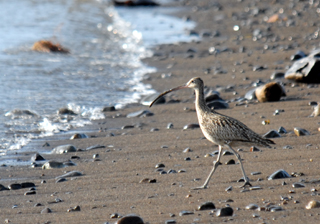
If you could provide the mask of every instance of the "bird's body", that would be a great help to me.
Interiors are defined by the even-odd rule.
[[[211,177],[215,171],[219,164],[220,159],[222,150],[222,147],[228,147],[235,154],[238,159],[240,163],[242,172],[244,177],[245,185],[251,185],[248,178],[245,173],[241,160],[240,155],[231,147],[250,146],[255,145],[267,147],[270,147],[269,144],[274,144],[274,142],[261,136],[250,129],[243,123],[231,117],[218,113],[207,106],[205,102],[203,90],[204,86],[203,81],[199,78],[192,78],[186,85],[180,86],[165,92],[152,102],[150,106],[159,98],[169,92],[177,90],[184,88],[193,88],[195,91],[195,99],[196,97],[195,105],[198,119],[200,127],[205,137],[211,142],[219,146],[219,152],[217,160],[213,162],[214,164],[213,168],[210,173],[203,186],[195,189],[207,188],[209,182]]]

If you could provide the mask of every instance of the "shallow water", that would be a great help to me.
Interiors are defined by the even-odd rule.
[[[162,14],[178,9],[164,8],[160,7],[152,8],[139,7],[135,8],[116,8],[102,1],[50,0],[41,1],[25,0],[0,1],[0,8],[7,9],[0,14],[2,37],[0,44],[0,81],[2,85],[0,89],[0,152],[3,156],[10,150],[19,150],[33,139],[69,130],[74,127],[90,124],[90,120],[104,118],[101,108],[107,105],[114,105],[120,107],[129,103],[138,102],[142,95],[153,93],[152,87],[141,83],[144,74],[156,70],[142,64],[140,59],[152,55],[150,48],[156,44],[189,41],[194,38],[184,34],[186,29],[191,29],[196,25],[191,22],[185,22],[174,17]],[[44,39],[59,43],[70,50],[71,54],[42,53],[31,51],[32,43]],[[57,115],[57,109],[67,107],[79,115],[71,118]]]

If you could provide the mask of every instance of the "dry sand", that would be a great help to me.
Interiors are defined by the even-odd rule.
[[[23,195],[28,189],[0,191],[0,222],[21,223],[111,223],[117,221],[109,216],[115,212],[121,215],[134,214],[139,215],[147,223],[161,223],[173,219],[180,223],[320,223],[320,209],[305,210],[305,205],[312,199],[319,200],[318,192],[311,192],[312,188],[319,189],[319,182],[311,183],[310,180],[319,180],[319,117],[311,118],[312,108],[307,104],[311,101],[318,101],[320,92],[318,85],[294,84],[286,80],[281,80],[285,85],[287,97],[278,102],[266,103],[251,103],[236,107],[236,102],[230,102],[230,108],[218,111],[240,120],[256,132],[262,134],[282,126],[290,133],[274,140],[276,144],[272,149],[261,148],[262,152],[250,152],[248,148],[243,148],[242,156],[245,169],[254,186],[261,186],[260,190],[241,192],[237,180],[241,178],[241,171],[239,165],[224,165],[229,159],[237,159],[233,156],[222,156],[222,164],[214,175],[207,190],[191,190],[191,188],[202,185],[210,170],[215,157],[205,157],[205,155],[217,150],[217,146],[204,139],[200,129],[183,130],[184,125],[198,122],[194,110],[192,90],[183,90],[170,94],[167,99],[180,99],[180,103],[154,105],[150,110],[155,116],[139,118],[125,118],[127,113],[149,108],[142,106],[132,106],[120,111],[106,112],[107,119],[96,122],[90,129],[96,131],[89,133],[90,139],[67,140],[70,136],[66,135],[64,140],[50,140],[48,149],[65,144],[72,144],[81,149],[98,144],[106,146],[106,148],[75,152],[62,155],[43,155],[46,159],[67,160],[76,155],[81,159],[73,160],[77,165],[59,169],[47,169],[24,167],[0,167],[1,184],[5,186],[12,183],[31,182],[36,183],[36,195]],[[220,91],[222,99],[231,100],[244,96],[248,89],[243,88],[258,79],[266,82],[275,70],[284,72],[287,66],[291,64],[290,57],[297,50],[309,51],[313,47],[319,45],[317,40],[306,40],[306,36],[310,35],[317,30],[318,19],[315,4],[311,5],[306,1],[246,1],[220,1],[222,9],[218,11],[212,1],[183,1],[189,8],[176,16],[189,17],[199,23],[195,31],[200,33],[204,30],[220,32],[220,37],[205,38],[197,43],[184,43],[158,46],[155,51],[159,55],[145,60],[146,63],[159,69],[155,74],[149,74],[145,81],[160,92],[187,82],[192,77],[201,76],[207,86],[215,88],[233,86],[233,91]],[[217,208],[222,208],[229,204],[234,210],[234,215],[230,217],[216,217],[210,210],[200,211],[195,210],[200,204],[211,200]],[[269,202],[281,206],[284,210],[275,212],[246,210],[245,207],[251,203],[263,206]],[[284,169],[290,174],[294,172],[305,174],[298,177],[268,181],[267,176],[279,169]],[[80,171],[85,175],[56,184],[55,177],[72,170]],[[263,20],[282,9],[288,20],[269,24]],[[173,169],[177,171],[183,169],[187,172],[161,175],[154,170],[157,163],[165,163],[165,170]],[[269,38],[253,41],[252,33],[254,29],[268,30]],[[297,137],[293,132],[293,127],[300,127],[308,130],[312,135]],[[233,50],[213,55],[208,55],[208,47],[227,48]],[[291,184],[305,180],[305,188],[293,188]],[[156,183],[139,183],[143,178],[156,179]],[[223,74],[214,74],[215,67],[220,67],[227,72]],[[80,205],[81,211],[67,212],[68,208]],[[192,215],[178,216],[182,210],[193,211]],[[253,66],[266,66],[263,71],[253,71]],[[53,213],[39,214],[46,207],[50,208]],[[93,154],[100,154],[99,161],[92,161]],[[276,109],[285,110],[277,116],[272,116]],[[233,25],[240,25],[240,32],[233,31]],[[120,129],[125,125],[136,125],[131,129]],[[165,128],[169,122],[175,124],[173,129]],[[270,125],[262,125],[262,120],[270,120]],[[291,20],[296,23],[292,26],[284,25]],[[170,78],[162,78],[161,74],[171,74]],[[287,202],[281,201],[281,196],[290,198]],[[182,153],[188,146],[193,152]],[[195,49],[196,53],[187,53],[187,49]],[[229,186],[234,187],[231,192],[224,191]],[[42,148],[44,141],[39,141],[37,147]],[[239,52],[239,47],[245,47],[245,53]],[[258,171],[262,174],[254,176],[249,174]],[[208,68],[212,68],[208,75],[204,71]],[[160,131],[149,132],[153,128],[158,128]],[[51,203],[58,198],[63,202]],[[293,149],[285,149],[285,145],[290,145]],[[35,203],[42,203],[36,208]],[[276,40],[270,42],[271,36]],[[116,136],[109,137],[110,132]],[[296,193],[288,193],[292,189]],[[186,161],[186,156],[192,160]],[[253,15],[258,8],[258,13]]]

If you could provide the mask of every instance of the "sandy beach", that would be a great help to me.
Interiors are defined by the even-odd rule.
[[[14,183],[30,182],[35,184],[35,189],[0,190],[0,220],[4,223],[115,223],[123,216],[134,214],[142,218],[145,223],[320,223],[320,208],[306,209],[309,200],[320,200],[318,193],[320,180],[319,171],[319,117],[309,117],[313,110],[308,102],[319,101],[320,90],[318,84],[297,83],[283,79],[276,80],[283,84],[287,95],[277,102],[237,101],[249,91],[258,80],[267,83],[274,72],[285,72],[292,62],[289,57],[299,50],[308,53],[319,46],[318,38],[309,38],[318,28],[317,3],[311,4],[307,1],[245,1],[218,1],[180,1],[171,5],[186,7],[177,16],[194,20],[198,24],[193,32],[203,37],[197,42],[162,45],[155,48],[153,57],[144,59],[145,63],[158,69],[157,73],[147,74],[144,82],[152,85],[159,93],[185,83],[192,77],[201,77],[207,87],[219,91],[222,99],[228,102],[230,108],[216,110],[220,113],[236,118],[261,135],[283,127],[288,133],[272,139],[276,144],[271,149],[259,147],[260,151],[251,152],[247,146],[240,152],[246,172],[255,188],[244,190],[238,181],[242,176],[239,164],[225,165],[229,160],[237,158],[232,155],[221,156],[222,164],[212,178],[208,189],[198,190],[190,189],[202,185],[210,171],[216,156],[209,155],[219,148],[205,139],[199,128],[183,130],[185,125],[198,123],[195,110],[193,90],[187,89],[171,93],[166,96],[166,101],[180,101],[173,103],[157,104],[150,108],[140,105],[131,105],[122,110],[106,112],[106,120],[93,121],[93,126],[77,130],[80,134],[89,129],[94,131],[86,132],[89,138],[70,140],[71,135],[54,139],[37,141],[36,147],[49,150],[61,145],[73,144],[79,151],[62,154],[43,154],[44,159],[64,162],[70,160],[77,165],[51,169],[30,166],[22,167],[0,167],[0,183],[5,187]],[[281,168],[294,176],[288,178],[268,180],[268,176]],[[233,209],[233,216],[217,217],[216,210],[229,206]],[[66,177],[65,181],[56,183],[57,177],[71,171],[79,171],[82,175],[74,177]],[[142,110],[148,110],[154,115],[128,118],[127,114]],[[198,206],[206,202],[213,202],[216,209],[198,211]],[[306,129],[311,135],[298,136],[293,132],[295,127]],[[175,170],[164,175],[154,167],[161,162],[164,171]],[[274,23],[266,23],[267,19],[278,13],[280,18]],[[269,205],[280,207],[280,211],[263,211]],[[249,204],[255,204],[263,209],[245,209]],[[26,153],[21,159],[30,158],[34,153]],[[261,36],[255,38],[254,30],[260,30]],[[301,183],[304,187],[293,187],[294,183]],[[190,211],[189,215],[179,215],[183,211]],[[80,211],[71,211],[75,206],[79,206]],[[89,146],[98,146],[96,149],[86,150]],[[173,123],[173,128],[167,129],[169,123]],[[268,121],[268,125],[262,125],[263,121]],[[276,110],[281,112],[274,116]],[[226,191],[231,186],[232,190]]]

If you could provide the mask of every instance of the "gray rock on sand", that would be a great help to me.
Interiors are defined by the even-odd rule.
[[[281,169],[279,170],[278,170],[272,174],[268,177],[268,180],[272,180],[276,179],[287,178],[291,177],[285,170]]]
[[[31,162],[40,161],[46,160],[38,153],[34,154],[31,158]]]
[[[294,62],[292,66],[286,71],[285,76],[286,79],[293,80],[297,82],[310,83],[320,83],[320,72],[319,74],[320,66],[320,49],[317,49],[312,52],[306,57],[304,57]]]
[[[125,216],[119,219],[116,223],[117,224],[144,224],[144,222],[142,218],[136,215],[128,215],[126,216]]]
[[[70,144],[66,144],[68,145],[62,145],[58,146],[51,151],[52,154],[62,154],[71,152],[75,152],[77,151],[76,147]]]
[[[55,161],[49,161],[45,163],[42,167],[42,169],[48,169],[59,168],[63,168],[67,166],[61,162]]]
[[[82,176],[83,174],[79,171],[71,171],[67,173],[60,176],[56,177],[56,179],[70,177]]]

